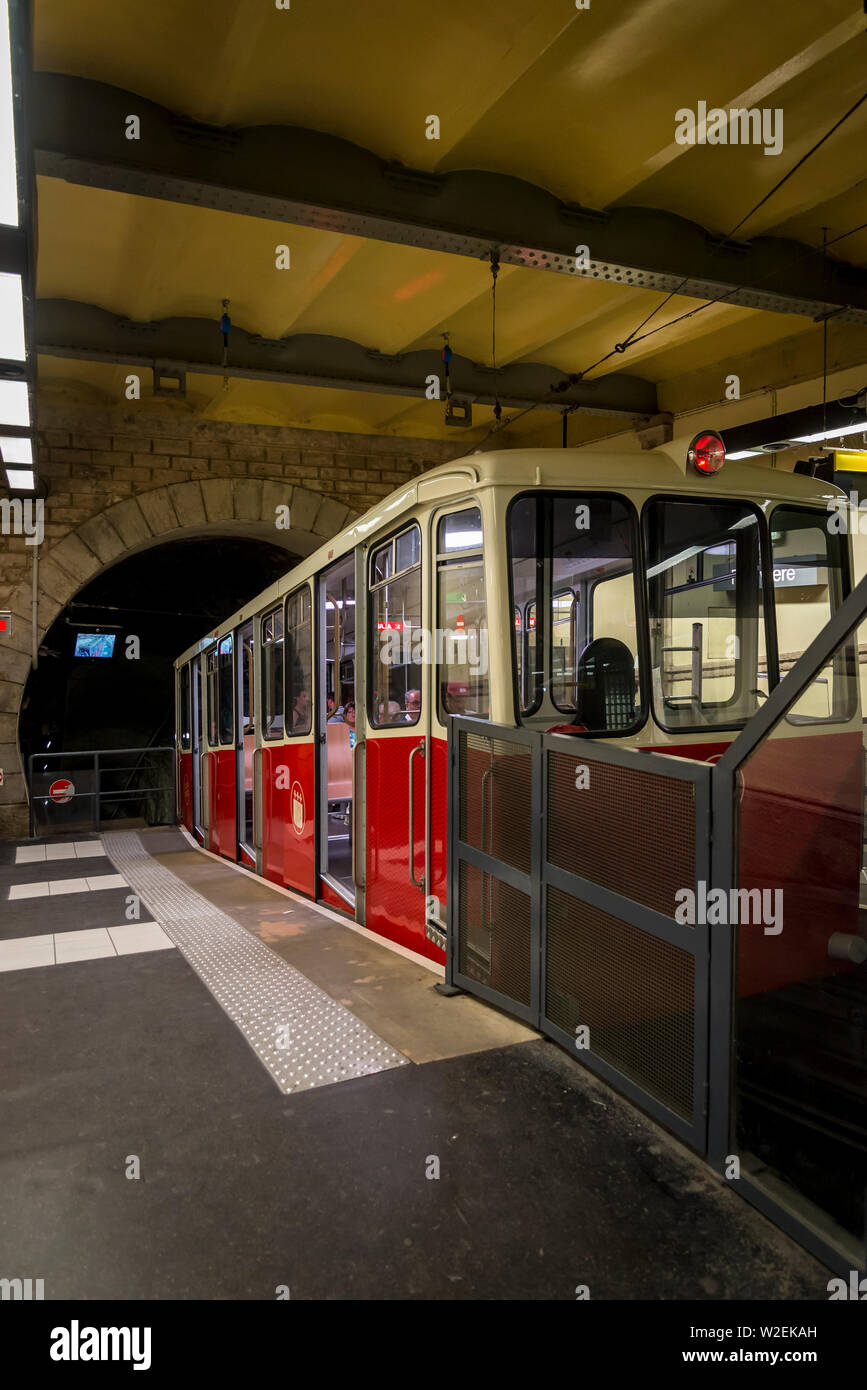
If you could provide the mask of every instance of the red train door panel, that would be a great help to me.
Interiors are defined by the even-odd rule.
[[[424,738],[414,730],[369,732],[366,741],[366,927],[422,955],[429,955],[424,930],[425,799],[426,753]]]
[[[278,773],[278,786],[275,793],[282,808],[284,855],[284,881],[290,887],[304,893],[312,898],[316,892],[315,744],[312,738],[298,739],[276,751],[282,754],[281,769]]]
[[[193,831],[193,803],[192,770],[193,761],[191,753],[181,751],[178,756],[179,800],[180,821],[189,831]]]

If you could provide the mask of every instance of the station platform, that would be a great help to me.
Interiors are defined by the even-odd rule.
[[[445,998],[433,989],[441,972],[318,907],[198,850],[177,830],[119,830],[97,838],[0,845],[0,1235],[4,1275],[44,1280],[45,1299],[274,1299],[283,1287],[296,1299],[573,1299],[582,1285],[593,1300],[827,1300],[828,1270],[713,1176],[701,1160],[550,1042],[474,998]]]

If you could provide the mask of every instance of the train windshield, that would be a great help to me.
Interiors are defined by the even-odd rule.
[[[526,495],[515,500],[509,514],[509,536],[514,622],[515,673],[519,681],[518,707],[524,718],[537,715],[554,723],[568,723],[595,734],[624,734],[642,722],[641,685],[638,670],[636,582],[637,524],[634,509],[622,498],[595,494]]]
[[[736,501],[654,500],[645,507],[644,518],[647,547],[647,572],[651,667],[654,713],[658,724],[669,730],[702,729],[709,725],[728,728],[742,724],[770,693],[761,581],[760,513],[748,504]]]

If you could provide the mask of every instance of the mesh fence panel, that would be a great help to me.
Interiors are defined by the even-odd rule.
[[[528,895],[466,862],[460,864],[458,968],[461,973],[525,1006],[529,1006],[531,997],[531,901]]]
[[[532,795],[533,761],[529,746],[462,732],[459,736],[460,798],[460,838],[466,844],[483,851],[525,873],[531,871],[532,833]]]
[[[695,788],[692,782],[597,761],[583,762],[579,754],[548,752],[547,829],[547,861],[672,918],[677,908],[675,893],[681,888],[695,889]],[[582,789],[576,788],[576,770],[583,765],[590,784]]]
[[[547,893],[547,922],[545,1016],[556,1026],[574,1038],[579,1024],[589,1028],[589,1049],[685,1119],[692,1120],[694,1068],[694,961],[690,953],[550,886]]]

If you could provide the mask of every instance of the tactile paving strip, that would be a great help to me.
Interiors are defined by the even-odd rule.
[[[243,1035],[283,1092],[293,1093],[405,1065],[409,1059],[386,1043],[349,1011],[234,921],[150,856],[135,832],[114,832],[103,836],[107,853]]]

